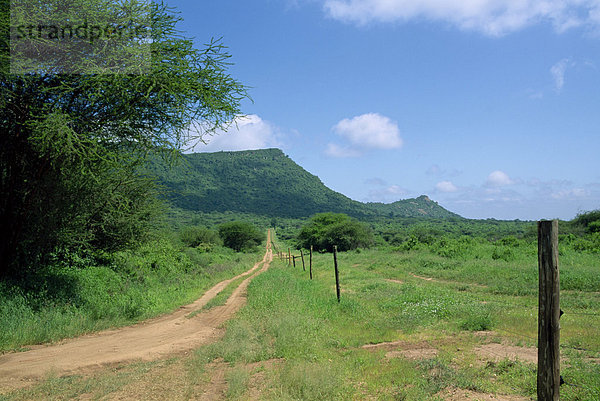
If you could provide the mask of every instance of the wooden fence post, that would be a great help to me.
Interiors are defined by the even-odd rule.
[[[292,249],[288,248],[288,267],[291,263],[291,250]]]
[[[539,274],[539,299],[538,322],[538,358],[537,389],[538,401],[559,401],[560,375],[560,328],[559,321],[560,317],[559,294],[558,235],[558,220],[538,222],[538,252]]]
[[[309,271],[311,281],[313,279],[312,270],[312,259],[313,247],[311,244],[310,248],[309,265]]]
[[[333,251],[334,259],[335,276],[336,282],[336,291],[338,303],[340,302],[340,294],[339,275],[337,257],[337,246],[334,245],[334,253]]]
[[[294,255],[292,255],[293,265],[294,268],[295,266],[296,268],[295,261],[296,256]]]
[[[303,255],[303,251],[304,250],[300,249],[300,254],[302,263],[303,271],[306,271],[305,266],[305,264]]]

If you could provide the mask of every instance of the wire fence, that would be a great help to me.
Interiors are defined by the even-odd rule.
[[[596,388],[571,378],[564,380],[562,375],[560,378],[562,385],[585,391],[596,400],[600,400],[600,387]],[[503,301],[484,299],[476,299],[474,302],[499,305],[503,307],[531,311],[535,310],[537,312],[539,307],[538,304],[526,304],[514,303]],[[537,344],[539,337],[505,328],[495,327],[494,331],[504,333]],[[560,343],[559,348],[565,350],[570,350],[580,352],[584,352],[595,355],[600,354],[600,350],[589,347],[571,345],[567,343]],[[564,317],[561,309],[561,321],[566,318],[567,319],[571,316],[600,317],[600,313],[574,311],[566,310]],[[295,259],[301,257],[301,255],[293,255],[291,248],[286,252],[276,251],[281,260],[286,260],[289,265],[295,264]],[[570,367],[562,371],[568,375]],[[498,353],[496,356],[502,358],[506,356]],[[511,387],[514,390],[518,392],[522,390]],[[339,299],[339,287],[338,289],[338,301]],[[304,268],[304,260],[302,257],[303,266]],[[274,249],[277,249],[274,244],[273,242]],[[340,284],[336,282],[336,287]],[[490,354],[495,354],[491,350]],[[312,278],[312,269],[311,271],[311,280]]]

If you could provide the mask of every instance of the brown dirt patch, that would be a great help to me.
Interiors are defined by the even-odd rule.
[[[385,355],[388,359],[400,357],[413,360],[429,359],[437,356],[438,350],[426,342],[414,343],[410,343],[403,341],[396,341],[394,342],[387,342],[375,344],[367,344],[362,346],[362,348],[372,351],[376,351],[383,350],[387,351]]]
[[[487,360],[499,361],[504,359],[517,360],[530,363],[537,363],[538,352],[537,348],[512,346],[511,345],[491,343],[492,344],[487,344],[474,348],[474,352],[479,356]]]
[[[437,282],[439,280],[434,280],[433,278],[421,276],[411,273],[410,272],[411,276],[412,276],[418,279],[426,281],[435,281]]]
[[[529,401],[530,399],[525,397],[513,395],[496,395],[480,393],[467,390],[454,388],[450,388],[442,391],[436,395],[447,401]]]
[[[207,370],[212,373],[209,386],[205,389],[204,393],[199,398],[199,400],[208,401],[216,400],[225,398],[227,387],[227,383],[225,377],[228,367],[222,360],[218,360],[211,363],[207,366]]]
[[[448,280],[435,279],[435,278],[420,276],[412,273],[408,273],[413,277],[422,280],[432,282],[440,283],[444,284],[463,285],[467,285],[472,287],[481,288],[488,288],[488,286],[482,284],[461,282]]]
[[[117,400],[122,401],[153,400],[161,401],[167,399],[175,401],[181,401],[190,399],[190,394],[192,391],[197,394],[202,392],[202,388],[192,388],[188,382],[188,374],[184,362],[178,358],[178,360],[162,361],[156,365],[149,368],[147,372],[139,374],[132,374],[131,379],[127,384],[117,390],[103,396],[103,399]],[[79,396],[79,400],[92,400],[99,399],[99,394],[95,392]]]
[[[273,359],[250,364],[246,366],[252,373],[248,383],[248,389],[244,397],[247,400],[257,400],[261,399],[264,390],[267,384],[267,371],[276,369],[278,365],[282,363],[284,359]]]
[[[272,259],[269,233],[267,249],[263,259],[246,272],[228,280],[222,281],[206,292],[200,299],[189,305],[182,307],[173,313],[132,326],[67,340],[55,345],[36,347],[28,352],[11,353],[0,356],[0,388],[22,388],[42,379],[50,373],[59,377],[71,374],[88,374],[107,366],[113,366],[128,362],[157,360],[169,356],[183,354],[200,346],[217,340],[223,333],[222,324],[230,318],[245,304],[247,287],[251,279],[268,268]],[[191,313],[198,310],[233,281],[244,276],[248,276],[234,291],[225,305],[216,307],[188,318]]]
[[[404,284],[404,281],[393,279],[386,279],[387,282],[399,284]]]

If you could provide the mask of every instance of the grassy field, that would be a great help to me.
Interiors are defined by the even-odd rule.
[[[221,247],[205,252],[200,249],[184,248],[163,237],[148,243],[132,251],[125,251],[112,254],[101,265],[94,261],[81,259],[45,268],[35,277],[28,278],[26,283],[0,283],[0,352],[17,349],[25,349],[29,345],[50,342],[112,327],[126,325],[171,311],[184,304],[192,302],[213,285],[220,281],[234,276],[248,269],[260,255],[259,253],[236,253],[230,249]]]
[[[200,350],[197,357],[204,363],[219,358],[236,367],[268,360],[277,360],[277,368],[268,371],[263,397],[269,399],[401,399],[410,400],[443,399],[444,390],[457,388],[476,393],[511,394],[535,399],[536,366],[531,357],[536,355],[537,323],[537,260],[535,244],[494,245],[489,243],[471,243],[461,255],[443,256],[428,249],[405,251],[390,249],[341,253],[339,257],[342,298],[338,305],[335,295],[332,255],[320,254],[315,256],[313,281],[309,281],[307,272],[278,263],[271,270],[254,280],[249,289],[249,304],[229,325],[223,342]],[[597,400],[600,396],[600,284],[597,255],[581,254],[564,249],[562,253],[562,307],[565,313],[561,321],[563,350],[562,375],[568,384],[562,387],[562,400]],[[495,252],[512,253],[506,260],[493,256]],[[507,349],[519,355],[515,358],[504,354]],[[252,385],[250,375],[247,381],[250,389]]]
[[[520,241],[501,243],[465,240],[436,247],[417,247],[411,250],[387,248],[340,253],[341,303],[336,302],[332,254],[315,254],[312,282],[297,260],[296,269],[276,259],[270,269],[253,280],[248,289],[248,303],[226,326],[226,333],[221,341],[198,349],[193,355],[164,361],[133,365],[92,379],[83,377],[52,378],[41,386],[7,395],[5,399],[68,398],[86,394],[92,398],[109,399],[126,394],[152,398],[187,399],[214,391],[228,399],[311,400],[375,399],[390,400],[444,400],[457,393],[475,399],[483,394],[511,395],[510,400],[536,399],[537,261],[535,244]],[[581,253],[564,246],[561,250],[561,306],[565,313],[561,320],[562,374],[566,383],[561,389],[561,400],[599,400],[600,391],[600,277],[597,273],[600,260],[598,254]],[[163,380],[171,380],[170,387],[156,385]]]

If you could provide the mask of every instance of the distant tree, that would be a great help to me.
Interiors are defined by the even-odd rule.
[[[298,236],[299,245],[303,248],[307,249],[312,245],[316,250],[333,252],[333,247],[337,246],[338,250],[345,251],[363,247],[368,247],[372,245],[374,241],[372,232],[368,227],[347,215],[340,213],[321,213],[313,216],[306,225],[303,226]]]
[[[595,211],[590,211],[583,213],[578,214],[573,221],[575,224],[584,227],[587,231],[592,233],[595,232],[600,232],[600,210],[593,210]]]
[[[0,194],[0,279],[21,274],[26,270],[36,270],[56,250],[77,250],[83,248],[112,250],[127,246],[143,237],[157,208],[152,182],[140,173],[144,161],[150,153],[175,154],[189,141],[196,123],[197,141],[240,114],[240,102],[246,95],[246,88],[226,73],[228,55],[219,41],[212,41],[201,50],[194,48],[192,39],[184,38],[176,28],[179,17],[162,2],[90,0],[65,1],[49,0],[45,2],[19,1],[11,2],[10,14],[3,7],[0,20]],[[67,51],[61,47],[68,41],[49,37],[47,31],[41,32],[25,48],[8,36],[8,25],[36,23],[42,31],[51,27],[40,25],[40,21],[86,27],[93,22],[110,22],[106,36],[92,42],[89,37],[70,36]],[[146,31],[136,29],[122,35],[116,30],[132,28],[136,20],[147,27]],[[42,56],[38,63],[27,56]]]
[[[219,235],[223,241],[224,245],[237,251],[240,251],[252,248],[261,244],[266,238],[265,234],[250,223],[238,221],[232,221],[234,222],[223,223],[219,228]]]
[[[197,247],[203,244],[218,244],[223,243],[218,233],[210,229],[204,227],[194,226],[184,228],[179,235],[180,239],[185,246],[192,247]]]

